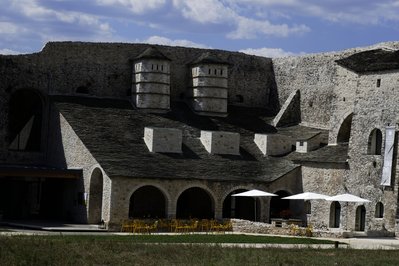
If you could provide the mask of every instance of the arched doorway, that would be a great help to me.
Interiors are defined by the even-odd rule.
[[[8,139],[10,150],[33,151],[40,151],[41,149],[42,126],[43,106],[42,100],[39,94],[32,90],[19,90],[12,94],[10,101],[9,110]]]
[[[89,202],[88,201],[89,207],[89,220],[88,218],[89,223],[99,223],[102,219],[102,213],[103,191],[103,176],[102,172],[99,168],[95,168],[92,173],[90,181]]]
[[[346,117],[342,123],[338,132],[337,139],[337,143],[348,143],[350,138],[351,129],[352,121],[353,114],[351,113]]]
[[[290,196],[290,193],[282,190],[275,193],[275,194],[279,195],[277,196],[271,197],[270,206],[270,218],[279,218],[286,219],[291,218],[292,213],[290,209],[290,202],[291,201],[282,199],[284,197]]]
[[[208,192],[201,188],[197,187],[193,187],[186,190],[180,195],[177,201],[176,218],[183,219],[195,218],[204,219],[209,219],[214,218],[214,201],[211,197]]]
[[[164,195],[161,190],[154,186],[148,185],[139,188],[132,194],[130,198],[129,211],[129,217],[134,218],[166,218],[166,200]]]
[[[362,205],[360,206],[358,206],[356,210],[355,228],[355,231],[364,231],[365,229],[366,211],[365,207]]]
[[[332,228],[339,228],[340,226],[341,207],[340,203],[336,201],[335,201],[331,203],[330,210],[330,216],[329,227]]]
[[[225,199],[223,203],[223,218],[234,218],[255,221],[255,204],[254,200],[256,200],[257,211],[256,215],[258,221],[260,216],[259,214],[260,204],[259,199],[255,199],[250,197],[233,197],[230,195],[248,191],[244,189],[238,189],[231,192]]]

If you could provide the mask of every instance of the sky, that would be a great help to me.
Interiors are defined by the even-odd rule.
[[[14,54],[39,52],[48,41],[75,41],[145,43],[238,51],[268,57],[277,57],[343,50],[349,48],[366,46],[382,42],[399,40],[399,0],[0,0],[0,54]]]

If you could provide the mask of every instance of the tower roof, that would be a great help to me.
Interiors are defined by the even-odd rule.
[[[209,53],[210,52],[206,52],[202,54],[196,59],[192,62],[191,61],[190,65],[205,64],[221,64],[227,65],[231,64],[227,62],[222,60],[216,56]]]
[[[166,60],[170,61],[171,60],[167,57],[157,49],[154,47],[150,47],[145,50],[139,55],[135,58],[134,59],[134,60],[145,59],[157,59]]]

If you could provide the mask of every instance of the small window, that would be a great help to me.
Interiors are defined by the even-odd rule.
[[[161,65],[161,71],[163,71],[163,65]]]
[[[236,95],[235,97],[235,101],[238,103],[243,103],[244,101],[243,96],[241,95]]]
[[[376,86],[379,87],[381,86],[381,79],[377,79],[377,81]]]
[[[380,202],[379,201],[376,205],[375,214],[375,218],[383,218],[384,214],[384,205]]]
[[[303,146],[304,145],[304,141],[299,141],[299,146]]]
[[[217,75],[217,69],[214,70],[214,75]]]
[[[157,63],[156,69],[159,70],[159,65]]]
[[[209,69],[208,72],[209,76],[211,73],[211,69]]]
[[[308,199],[306,202],[305,200],[305,207],[304,205],[305,209],[305,213],[307,214],[311,214],[311,203]]]
[[[220,73],[221,77],[223,74],[223,70],[221,68]]]
[[[152,63],[151,67],[151,70],[154,70],[154,65]]]
[[[76,93],[85,94],[89,94],[89,89],[85,86],[80,86],[76,89]]]

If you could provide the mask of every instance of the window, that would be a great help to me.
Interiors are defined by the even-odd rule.
[[[217,69],[214,70],[214,75],[217,75]]]
[[[381,79],[377,79],[377,81],[376,86],[379,87],[381,86]]]
[[[89,89],[85,86],[80,86],[76,89],[76,93],[83,94],[89,94]]]
[[[299,146],[303,146],[304,145],[304,141],[299,141]]]
[[[373,129],[370,134],[368,140],[367,154],[372,155],[381,155],[382,139],[382,135],[381,130],[377,129]]]
[[[304,205],[305,209],[305,213],[307,214],[311,214],[311,203],[308,199],[306,202],[305,200],[305,207]]]
[[[221,77],[223,74],[223,70],[221,68],[220,73]]]
[[[235,98],[235,102],[239,103],[243,103],[244,101],[243,96],[241,95],[236,95]]]
[[[384,204],[383,206],[382,202],[378,202],[376,205],[375,214],[375,218],[383,218],[384,212]]]
[[[208,73],[210,76],[211,73],[211,69],[208,69]]]

